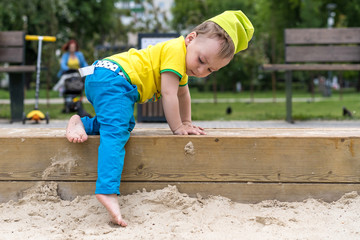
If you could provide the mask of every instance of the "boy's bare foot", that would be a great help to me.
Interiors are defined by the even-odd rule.
[[[70,119],[67,126],[66,131],[66,136],[69,141],[69,142],[78,143],[85,142],[88,138],[88,136],[85,131],[84,126],[79,115],[73,115]]]
[[[117,224],[123,227],[125,227],[128,225],[127,224],[124,220],[121,215],[120,208],[116,194],[108,194],[110,195],[104,194],[96,194],[96,197],[100,203],[104,205],[110,214],[111,216],[111,221],[115,224]]]

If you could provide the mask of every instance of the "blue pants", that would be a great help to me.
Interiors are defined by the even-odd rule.
[[[97,116],[91,118],[85,117],[81,119],[84,125],[87,135],[96,135],[100,134],[100,144],[98,150],[98,175],[95,194],[119,194],[120,181],[124,163],[125,151],[125,146],[135,125],[134,112],[134,105],[138,97],[138,93],[136,85],[132,85],[124,78],[118,74],[110,70],[103,68],[95,68],[94,73],[86,77],[85,86],[85,92],[88,99],[93,106]]]

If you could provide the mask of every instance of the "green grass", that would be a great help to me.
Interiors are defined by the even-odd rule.
[[[231,92],[217,92],[216,95],[217,98],[232,98],[247,99],[251,99],[251,97],[256,98],[273,98],[274,94],[272,91],[255,91],[252,93],[249,91],[243,91],[239,93]],[[214,98],[214,92],[200,92],[195,89],[190,89],[192,99],[199,99]],[[313,96],[309,92],[298,90],[296,91],[293,91],[293,97],[306,98],[310,98]],[[360,93],[356,93],[354,89],[343,89],[342,95],[348,97],[358,97]],[[277,90],[275,94],[275,98],[285,98],[285,90]],[[340,91],[333,91],[330,99],[339,100]],[[318,98],[322,98],[322,95],[319,91],[315,91],[314,97]]]
[[[232,93],[217,93],[217,99],[231,98],[242,99],[248,99],[248,102],[228,103],[192,103],[192,118],[195,120],[256,120],[284,120],[286,117],[286,107],[285,102],[252,103],[251,97],[256,99],[261,98],[266,98],[273,101],[273,91],[265,91],[263,92],[254,92],[252,95],[250,92]],[[324,97],[318,92],[314,94],[316,101],[300,102],[293,102],[292,108],[294,120],[347,120],[351,118],[342,116],[342,111],[343,105],[353,113],[353,119],[360,119],[360,94],[353,89],[344,89],[342,93],[338,91],[333,91],[331,97]],[[209,98],[214,99],[214,94],[210,92],[202,93],[192,90],[191,95],[193,99]],[[312,95],[304,91],[293,91],[293,98],[304,98],[311,99]],[[285,91],[276,91],[276,99],[285,99]],[[228,115],[225,110],[230,106],[233,112]],[[340,99],[340,93],[342,96]]]
[[[273,91],[256,91],[252,95],[250,91],[244,91],[239,93],[229,92],[217,92],[216,95],[217,98],[231,98],[250,99],[251,97],[258,98],[273,98]],[[214,98],[214,92],[200,92],[195,88],[190,88],[191,94],[192,99],[199,99]],[[51,90],[47,93],[45,89],[41,89],[39,93],[39,98],[47,98],[47,94],[49,95],[49,98],[59,98],[59,93]],[[309,93],[305,91],[293,91],[293,97],[312,97]],[[35,89],[25,90],[25,98],[30,99],[35,98]],[[9,91],[6,89],[0,89],[0,99],[9,99]],[[285,91],[281,90],[276,90],[276,98],[285,98]],[[343,91],[343,95],[354,95],[359,94],[354,92],[354,89],[347,89]],[[340,92],[334,91],[333,96],[334,98],[338,98]],[[321,97],[321,94],[317,92],[314,97]]]
[[[65,120],[70,118],[74,113],[70,113],[66,114],[67,113],[62,113],[62,110],[64,105],[62,104],[51,104],[49,107],[45,104],[39,104],[39,110],[43,112],[44,113],[48,113],[50,117],[50,119]],[[10,105],[6,104],[2,104],[1,106],[0,104],[0,118],[10,119]],[[89,113],[93,115],[95,114],[93,107],[89,104],[84,104],[84,109]],[[26,114],[30,112],[30,111],[34,109],[34,105],[33,104],[31,105],[26,105],[24,106],[24,110]]]
[[[231,93],[219,93],[217,95],[217,99],[232,98],[249,100],[248,101],[235,103],[192,103],[192,116],[193,120],[222,120],[226,121],[231,120],[284,120],[286,115],[284,102],[253,103],[250,101],[251,97],[251,92]],[[313,102],[293,102],[293,116],[295,120],[311,120],[315,119],[328,120],[344,120],[350,118],[342,116],[342,107],[345,106],[353,113],[353,119],[360,119],[360,94],[351,89],[344,92],[341,101],[338,92],[333,92],[332,97],[322,98],[321,94],[317,93],[315,97],[320,100]],[[63,104],[53,104],[49,106],[40,104],[39,109],[44,112],[48,112],[51,119],[69,119],[72,114],[62,114]],[[204,93],[191,90],[192,99],[213,99],[213,93],[209,92]],[[3,103],[0,107],[0,118],[10,119],[10,106]],[[273,94],[270,90],[266,92],[257,92],[253,93],[253,98],[265,98],[272,99]],[[305,92],[294,92],[293,97],[304,97],[310,99],[311,95]],[[95,112],[90,104],[84,104],[85,110],[94,116]],[[0,98],[8,99],[9,97],[7,90],[0,90]],[[32,90],[26,92],[26,98],[34,98],[35,92]],[[282,91],[277,91],[277,99],[285,98],[285,93]],[[25,105],[25,113],[30,112],[34,107],[34,105]],[[50,91],[50,97],[55,98],[59,97],[57,92]],[[40,91],[40,98],[46,98],[46,90]],[[232,107],[232,114],[226,114],[226,108]]]
[[[215,104],[213,103],[202,103],[200,104],[192,104],[192,116],[193,120],[226,120],[224,121],[233,120],[284,120],[286,116],[285,103],[230,103],[232,104],[222,103]],[[293,116],[294,120],[312,120],[316,119],[320,120],[344,120],[350,118],[342,116],[342,108],[345,102],[327,101],[320,102],[300,103],[293,103]],[[353,111],[353,119],[360,119],[360,105],[359,101],[346,101],[346,107]],[[232,112],[230,115],[226,114],[226,110],[230,105]]]
[[[43,89],[42,88],[39,92],[39,98],[43,98],[46,99],[48,94],[49,94],[49,98],[57,98],[59,97],[59,93],[55,91],[50,91],[47,93],[47,91]],[[27,99],[31,99],[35,98],[35,91],[34,89],[30,89],[25,91],[25,98]],[[5,89],[0,89],[0,99],[9,99],[9,91]]]

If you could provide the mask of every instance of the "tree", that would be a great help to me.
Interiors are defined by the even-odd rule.
[[[193,1],[185,0],[175,0],[174,5],[172,9],[173,18],[172,23],[173,28],[178,32],[182,32],[183,31],[193,27],[205,20],[208,13],[207,0],[197,0]]]
[[[59,25],[61,26],[59,34],[59,40],[63,43],[72,38],[76,39],[85,52],[84,54],[87,60],[91,62],[93,61],[94,49],[96,45],[102,45],[106,42],[111,44],[115,44],[115,42],[126,40],[126,34],[122,31],[124,28],[121,23],[119,13],[115,7],[116,0],[89,0],[85,1],[79,0],[56,0],[63,3],[62,8],[56,13],[59,20]]]
[[[0,28],[2,31],[7,30],[20,30],[32,35],[46,35],[55,36],[58,31],[58,22],[55,17],[55,13],[57,8],[57,0],[51,0],[47,1],[35,0],[30,1],[24,0],[20,0],[18,1],[2,1],[0,7]],[[55,57],[54,59],[56,45],[52,43],[53,44],[43,44],[42,61],[46,68],[51,70],[55,65]],[[26,45],[26,63],[35,65],[36,63],[38,48],[38,41],[34,42],[28,42]],[[31,80],[31,74],[27,74],[26,81],[28,86]],[[50,82],[50,75],[46,75],[47,82]],[[46,73],[43,72],[43,78]]]
[[[122,41],[127,35],[121,32],[122,27],[118,13],[114,6],[115,0],[89,0],[85,1],[79,0],[18,0],[16,1],[0,1],[0,30],[21,30],[33,35],[47,35],[56,36],[57,40],[55,44],[44,44],[42,61],[50,71],[52,76],[53,82],[57,81],[56,74],[59,68],[58,60],[55,56],[55,49],[58,49],[71,38],[77,39],[88,62],[93,62],[93,58],[94,46],[108,42]],[[37,42],[29,42],[27,45],[27,64],[35,64],[37,49]]]

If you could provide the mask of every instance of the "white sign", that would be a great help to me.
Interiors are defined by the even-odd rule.
[[[172,37],[163,37],[155,38],[157,37],[149,38],[144,37],[142,38],[141,39],[141,49],[147,48],[150,45],[154,46],[155,45],[158,43],[164,42],[170,40],[174,38]]]

